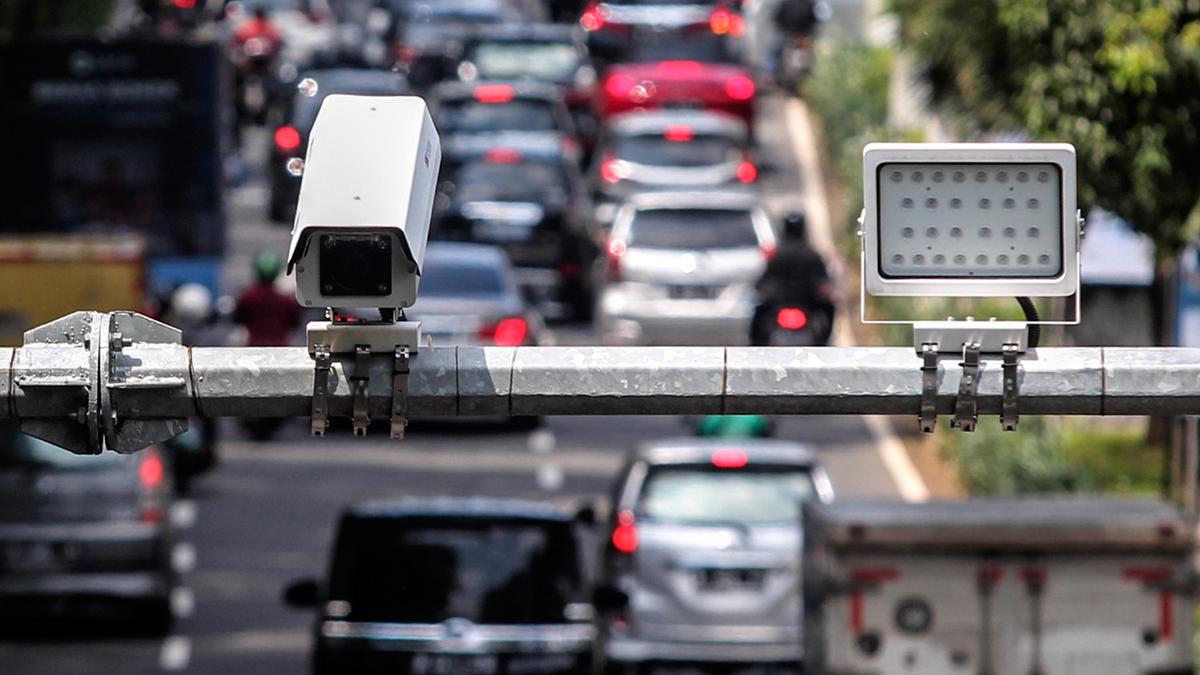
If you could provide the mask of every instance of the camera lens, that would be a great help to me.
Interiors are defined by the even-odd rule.
[[[377,234],[321,234],[318,239],[319,253],[319,279],[321,294],[333,297],[348,297],[352,296],[375,297],[390,295],[392,287],[392,242],[390,237]]]

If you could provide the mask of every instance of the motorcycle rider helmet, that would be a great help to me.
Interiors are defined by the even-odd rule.
[[[807,238],[806,216],[804,212],[798,211],[787,213],[783,219],[784,231],[785,236],[790,239],[803,240]]]
[[[262,283],[267,284],[273,283],[280,273],[282,269],[282,261],[279,255],[275,251],[269,250],[263,250],[258,253],[254,260],[254,268],[257,279]]]

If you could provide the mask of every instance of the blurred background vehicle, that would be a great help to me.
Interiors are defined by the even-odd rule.
[[[732,2],[713,2],[709,0],[608,0],[588,2],[578,22],[587,33],[588,45],[593,52],[606,61],[628,60],[627,50],[643,45],[689,42],[708,33],[723,38],[739,38],[744,30],[744,21]]]
[[[404,672],[422,675],[449,673],[537,673],[583,675],[592,672],[594,635],[589,592],[591,579],[582,554],[589,541],[582,523],[552,504],[506,499],[431,498],[360,504],[345,510],[331,550],[328,581],[299,580],[288,587],[284,596],[291,605],[318,609],[313,631],[313,673]]]
[[[610,225],[618,207],[628,196],[643,191],[662,189],[688,189],[756,184],[760,170],[753,151],[753,142],[745,125],[740,119],[719,113],[691,110],[621,113],[610,118],[599,141],[590,179],[598,201],[596,217],[601,224]]]
[[[526,82],[467,82],[447,81],[433,88],[427,98],[443,143],[449,145],[474,137],[493,138],[503,134],[505,140],[523,139],[529,142],[556,142],[563,156],[577,163],[582,161],[582,143],[563,98],[562,90],[555,86]]]
[[[176,577],[171,564],[172,533],[168,515],[172,500],[171,466],[161,449],[152,447],[135,455],[104,454],[80,456],[19,432],[16,423],[5,422],[0,428],[0,624],[27,628],[38,619],[62,622],[89,620],[99,626],[116,619],[128,628],[159,634],[167,632],[174,618],[169,604]]]
[[[808,237],[806,213],[792,212],[784,216],[783,239],[755,286],[759,300],[751,322],[751,343],[760,346],[821,346],[827,344],[832,333],[836,312],[836,294],[823,256],[811,246]]]
[[[305,158],[310,134],[322,101],[331,94],[395,96],[409,93],[409,87],[404,77],[390,72],[355,69],[336,69],[304,72],[303,77],[319,82],[317,94],[311,97],[299,91],[294,91],[282,124],[274,132],[269,165],[270,189],[269,215],[273,221],[290,223],[294,218],[301,180],[287,171],[286,164],[291,157]]]
[[[809,449],[794,443],[774,440],[682,439],[651,442],[632,453],[618,474],[611,495],[610,536],[603,549],[603,586],[624,596],[626,605],[604,613],[599,622],[606,658],[606,673],[649,672],[648,666],[767,664],[798,673],[802,576],[795,555],[801,544],[801,531],[796,515],[802,502],[833,500],[832,485]]]
[[[503,247],[516,269],[517,279],[524,294],[547,318],[585,320],[590,318],[592,295],[587,272],[595,258],[590,222],[590,203],[577,165],[563,158],[554,143],[548,153],[530,143],[512,145],[495,145],[478,154],[460,145],[442,163],[456,168],[442,173],[443,181],[439,189],[439,209],[434,217],[431,234],[432,238],[487,243]]]
[[[747,344],[755,300],[754,286],[776,248],[776,239],[770,220],[755,196],[740,192],[651,192],[634,197],[618,212],[607,246],[603,273],[604,281],[596,312],[596,331],[606,344],[678,345],[683,344]]]

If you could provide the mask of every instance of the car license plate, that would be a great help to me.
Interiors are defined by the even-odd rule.
[[[669,297],[672,299],[710,299],[716,297],[719,293],[720,288],[709,286],[671,286],[668,290]]]
[[[498,243],[518,242],[528,240],[531,234],[532,225],[497,222],[480,222],[474,224],[472,228],[473,240]]]
[[[747,591],[762,590],[765,574],[764,570],[733,569],[707,569],[696,572],[697,583],[700,590],[712,592],[733,591]]]
[[[12,572],[36,572],[56,569],[59,565],[56,557],[50,544],[43,542],[19,542],[5,545],[0,552],[0,558],[3,562],[3,569]]]
[[[496,656],[487,654],[477,655],[449,654],[419,653],[412,656],[411,667],[412,675],[491,675],[498,672],[498,660]]]

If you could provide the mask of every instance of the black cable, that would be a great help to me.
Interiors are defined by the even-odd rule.
[[[1036,307],[1031,299],[1025,296],[1020,296],[1016,298],[1024,313],[1027,322],[1029,322],[1028,329],[1027,348],[1037,348],[1040,340],[1040,335],[1041,329],[1038,323],[1039,317]]]

